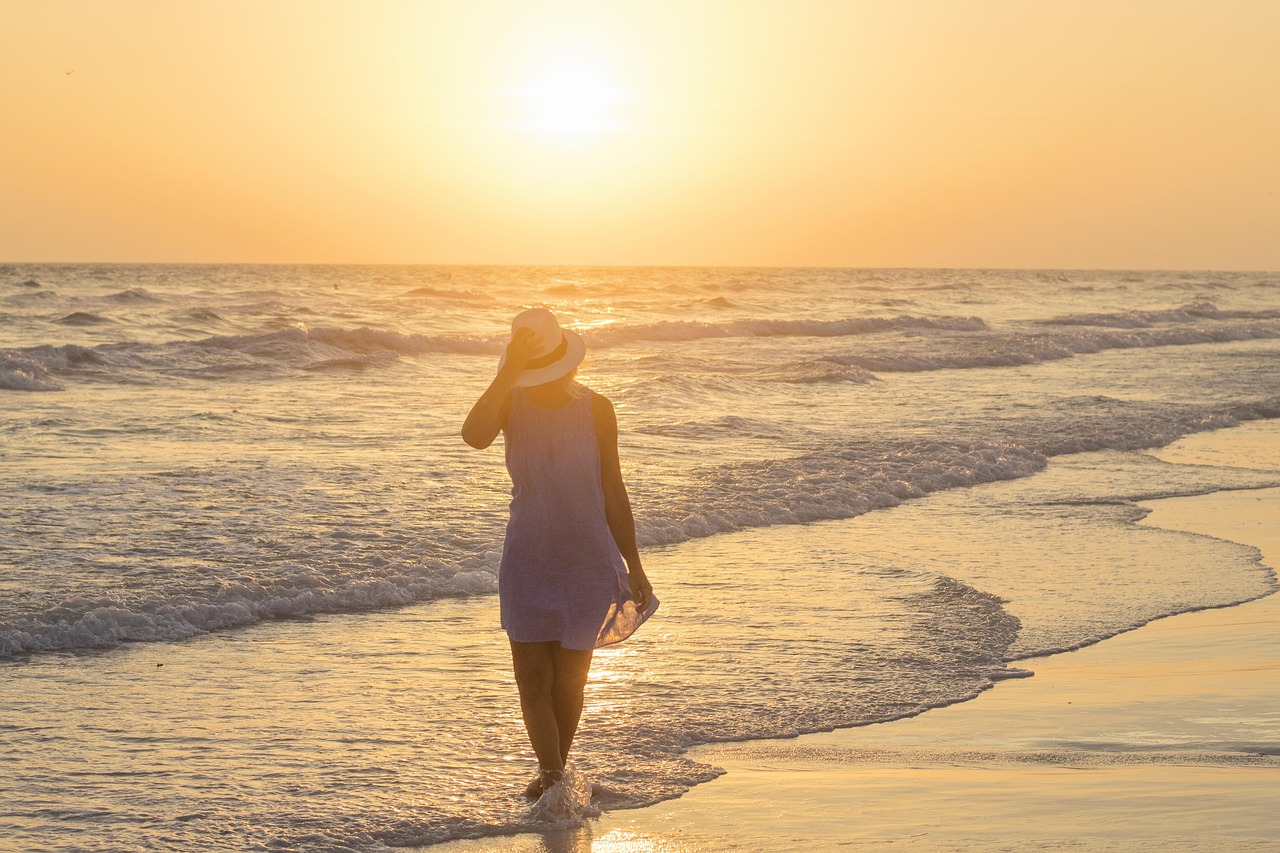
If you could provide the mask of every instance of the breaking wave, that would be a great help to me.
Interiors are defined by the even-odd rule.
[[[1220,428],[1251,419],[1280,416],[1280,398],[1249,405],[1223,409],[1191,408],[1080,415],[1079,422],[1049,418],[1000,443],[895,443],[830,446],[788,458],[710,467],[686,483],[637,483],[632,492],[645,514],[636,520],[638,541],[649,548],[745,529],[849,518],[939,491],[1031,476],[1045,467],[1048,456],[1103,448],[1134,449],[1164,444],[1190,432]],[[213,592],[185,593],[133,601],[112,597],[74,598],[0,626],[0,656],[59,649],[103,647],[125,642],[171,641],[263,621],[330,612],[354,612],[393,607],[445,597],[490,594],[496,589],[496,552],[474,550],[474,544],[459,540],[451,545],[448,531],[440,530],[437,552],[410,565],[371,565],[340,543],[333,552],[312,552],[306,566],[290,562],[261,568],[262,577],[226,583]],[[749,419],[729,418],[718,426],[726,431],[760,431]],[[687,429],[701,432],[706,425],[688,424]]]
[[[38,361],[21,355],[0,353],[0,389],[18,391],[62,391],[64,387],[51,376],[45,366]]]
[[[1114,349],[1193,345],[1280,337],[1280,311],[1221,312],[1204,302],[1169,311],[1073,316],[1038,323],[1078,327],[1068,331],[1018,332],[994,330],[978,317],[925,318],[908,316],[835,320],[747,320],[718,323],[680,321],[595,328],[583,333],[592,349],[609,349],[637,342],[686,341],[734,337],[808,337],[847,338],[896,331],[904,333],[891,341],[859,343],[856,350],[756,369],[757,378],[796,383],[873,382],[876,373],[1025,365]],[[221,371],[344,368],[360,369],[394,364],[398,358],[446,354],[497,356],[505,344],[505,336],[429,335],[370,328],[312,327],[300,324],[261,334],[229,335],[152,344],[122,342],[94,346],[50,345],[0,350],[11,362],[23,364],[23,375],[0,379],[0,387],[9,390],[56,390],[56,378],[33,380],[31,375],[70,372],[89,364],[95,368],[95,379],[110,379],[114,372],[124,382],[129,371],[217,374]],[[77,312],[59,321],[73,326],[111,322],[100,315]]]
[[[1245,311],[1219,310],[1212,302],[1200,301],[1172,309],[1154,310],[1137,310],[1122,312],[1066,315],[1038,322],[1044,325],[1071,325],[1125,328],[1148,328],[1158,324],[1191,323],[1206,319],[1217,320],[1244,319],[1280,319],[1280,310]]]

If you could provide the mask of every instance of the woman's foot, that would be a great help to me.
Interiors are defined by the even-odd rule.
[[[538,799],[557,782],[563,777],[563,771],[559,770],[540,770],[539,776],[532,780],[527,787],[525,791],[525,796],[530,799]]]

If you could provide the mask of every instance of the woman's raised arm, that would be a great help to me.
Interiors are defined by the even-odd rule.
[[[505,357],[494,379],[469,412],[461,431],[462,438],[469,445],[477,449],[484,449],[490,446],[504,426],[510,409],[510,392],[514,382],[536,350],[538,338],[530,329],[521,328],[516,331],[506,349]]]

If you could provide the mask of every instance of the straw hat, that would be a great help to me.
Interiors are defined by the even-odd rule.
[[[546,308],[532,308],[522,312],[515,317],[512,324],[513,336],[519,328],[528,328],[535,334],[539,348],[513,384],[520,387],[540,385],[564,377],[576,368],[584,359],[586,348],[584,339],[574,331],[562,329],[554,315]],[[505,351],[499,368],[505,360]]]

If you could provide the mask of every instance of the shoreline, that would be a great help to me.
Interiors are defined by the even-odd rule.
[[[1035,672],[1035,678],[998,682],[974,699],[900,720],[785,739],[696,747],[689,756],[725,769],[725,775],[696,787],[679,799],[635,810],[607,812],[584,827],[446,843],[429,849],[458,853],[504,850],[519,853],[687,853],[724,850],[795,850],[908,846],[912,850],[1148,850],[1154,844],[1183,851],[1270,850],[1280,841],[1280,818],[1273,813],[1274,791],[1280,777],[1280,596],[1273,593],[1247,602],[1174,614],[1079,649],[1017,661]],[[1258,548],[1272,574],[1280,563],[1280,488],[1223,491],[1140,502],[1150,513],[1139,523],[1242,543]],[[1247,466],[1260,449],[1274,452],[1272,438],[1249,433],[1240,455],[1228,430],[1197,434],[1157,453],[1169,462]]]

